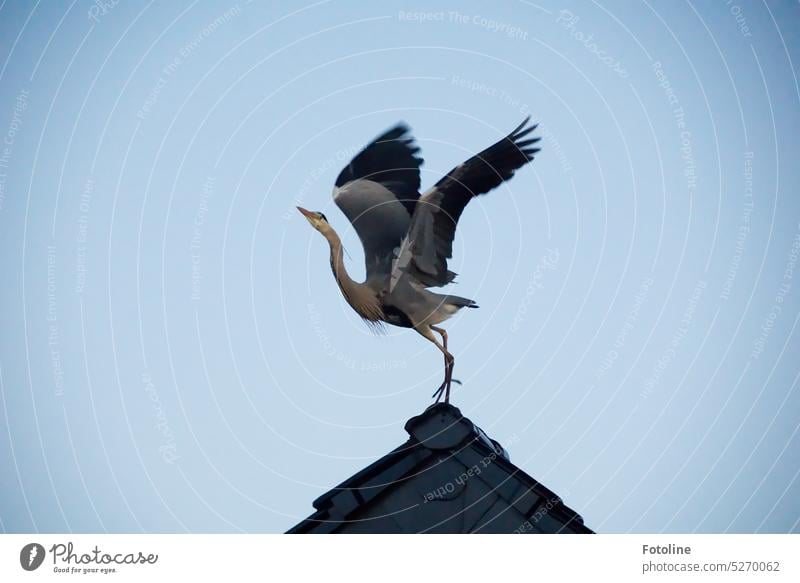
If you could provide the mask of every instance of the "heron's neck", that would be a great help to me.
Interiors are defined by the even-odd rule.
[[[336,232],[331,227],[327,232],[323,233],[330,246],[330,261],[332,270],[335,278],[340,288],[347,297],[358,284],[351,279],[345,268],[343,253],[343,248],[341,240]]]
[[[353,281],[348,274],[344,265],[343,248],[340,238],[333,229],[329,228],[323,234],[329,242],[331,267],[335,278],[347,302],[362,318],[374,322],[382,320],[384,316],[380,302],[374,291],[367,285]]]

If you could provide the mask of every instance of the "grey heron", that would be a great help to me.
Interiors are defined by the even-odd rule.
[[[472,197],[487,193],[513,176],[514,172],[530,161],[539,150],[535,145],[540,138],[527,137],[538,125],[528,125],[529,116],[506,137],[454,168],[431,188],[420,195],[420,167],[423,162],[407,125],[401,123],[382,134],[356,155],[338,176],[333,193],[334,201],[352,224],[365,249],[366,279],[361,283],[352,280],[345,269],[342,241],[324,214],[297,207],[313,227],[324,236],[330,246],[330,263],[336,281],[346,301],[367,324],[379,328],[385,323],[413,329],[435,345],[444,355],[445,379],[432,397],[449,402],[454,359],[447,346],[447,332],[438,326],[461,309],[479,307],[473,300],[454,295],[434,293],[427,288],[445,286],[453,281],[457,274],[448,269],[447,262],[452,256],[452,246],[458,220]]]

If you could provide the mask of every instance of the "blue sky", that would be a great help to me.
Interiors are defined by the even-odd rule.
[[[440,353],[417,334],[400,328],[375,338],[341,298],[330,271],[326,243],[293,208],[297,204],[324,212],[345,241],[351,276],[364,276],[361,245],[330,196],[334,179],[353,152],[400,119],[410,124],[423,152],[422,188],[532,115],[542,138],[542,152],[510,182],[469,205],[459,225],[451,268],[460,275],[452,290],[481,304],[446,323],[456,363],[454,404],[509,450],[512,461],[556,492],[601,532],[786,532],[800,529],[798,348],[800,220],[798,201],[798,3],[523,2],[255,3],[243,2],[69,3],[3,2],[0,9],[0,248],[4,284],[0,290],[0,527],[6,531],[147,532],[282,532],[311,512],[311,500],[404,441],[403,422],[425,408],[442,375]]]

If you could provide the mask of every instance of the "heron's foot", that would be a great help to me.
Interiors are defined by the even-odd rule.
[[[435,398],[435,403],[438,403],[440,400],[445,391],[447,384],[446,382],[443,382],[437,390],[433,393],[432,398]]]
[[[447,388],[447,382],[445,381],[434,393],[431,397],[436,399],[435,403],[438,403],[445,392]],[[459,385],[464,385],[461,381],[457,379],[451,379],[451,383],[455,383]],[[449,402],[446,398],[445,402]]]

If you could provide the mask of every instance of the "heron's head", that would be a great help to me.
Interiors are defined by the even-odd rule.
[[[324,234],[326,231],[330,229],[327,219],[323,213],[319,212],[310,211],[298,206],[297,209],[309,222],[314,228]]]

